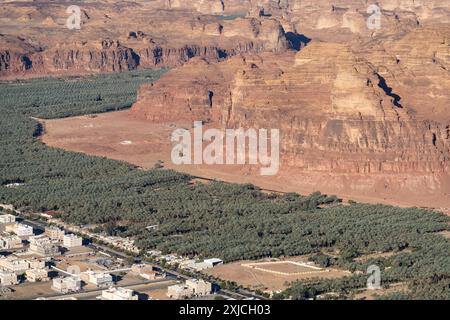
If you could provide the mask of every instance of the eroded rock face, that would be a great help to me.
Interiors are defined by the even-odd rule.
[[[81,30],[69,30],[65,25],[69,15],[66,11],[69,4],[64,2],[38,1],[7,2],[3,4],[0,13],[0,76],[19,77],[31,74],[66,74],[119,71],[140,68],[153,68],[178,66],[197,56],[217,61],[241,53],[257,53],[265,51],[283,51],[288,47],[299,50],[311,39],[345,43],[398,34],[418,27],[450,22],[450,3],[445,0],[385,0],[376,2],[382,8],[381,30],[370,30],[367,25],[369,3],[364,0],[197,0],[190,1],[172,0],[142,0],[127,2],[86,0],[77,2],[81,9]],[[104,43],[112,44],[105,48]]]
[[[138,99],[132,110],[133,115],[155,121],[173,121],[180,119],[212,121],[223,128],[278,128],[281,132],[282,170],[317,179],[333,179],[334,192],[339,192],[350,185],[353,190],[376,192],[380,193],[399,189],[410,194],[445,194],[450,181],[448,176],[450,149],[450,108],[449,39],[449,28],[422,28],[378,40],[348,45],[337,43],[314,41],[299,52],[271,53],[238,56],[216,65],[199,59],[167,74],[155,84],[142,87]],[[202,74],[194,73],[196,69],[202,70]]]
[[[175,67],[182,64],[194,57],[204,57],[217,61],[240,53],[268,51],[281,51],[287,49],[288,45],[283,28],[277,19],[267,19],[238,17],[231,19],[224,19],[220,16],[204,15],[190,9],[174,9],[165,2],[129,2],[85,1],[79,3],[81,10],[81,30],[69,30],[66,26],[66,21],[69,15],[66,11],[68,4],[45,1],[37,2],[16,2],[3,4],[0,13],[0,76],[23,76],[29,74],[43,74],[108,72],[147,68]]]

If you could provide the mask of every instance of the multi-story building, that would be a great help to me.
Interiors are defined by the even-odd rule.
[[[13,233],[20,237],[25,238],[29,237],[34,235],[32,227],[24,224],[18,223],[13,223],[15,224],[7,225],[5,228],[6,231],[12,233]]]
[[[4,237],[0,237],[0,249],[4,250],[21,249],[23,246],[22,240],[20,237],[16,236],[2,236]]]
[[[101,272],[97,272],[90,270],[86,271],[81,274],[81,279],[87,283],[89,283],[102,288],[109,287],[113,285],[113,279],[111,275],[106,273]]]
[[[179,299],[189,298],[194,296],[199,297],[209,295],[212,290],[212,284],[201,279],[189,279],[183,286],[182,284],[178,285],[169,286],[167,294],[170,298]]]
[[[5,215],[0,215],[0,224],[11,224],[15,223],[16,219],[17,218],[13,215],[9,214],[3,214]]]
[[[0,285],[5,286],[15,285],[18,284],[18,278],[16,274],[12,272],[10,272],[0,271]]]
[[[26,277],[28,281],[32,282],[45,281],[49,281],[48,272],[46,269],[31,269],[26,271]]]
[[[27,260],[16,258],[18,257],[11,256],[7,256],[9,257],[0,257],[0,267],[9,272],[13,272],[17,274],[22,274],[29,269],[29,263]]]
[[[165,278],[166,275],[153,266],[148,264],[135,264],[131,266],[131,271],[137,274],[143,278],[149,280],[154,280],[158,279]]]
[[[138,295],[133,292],[135,291],[131,290],[122,288],[110,288],[102,291],[102,295],[98,299],[105,300],[138,300]]]
[[[171,285],[173,286],[169,286],[168,289],[167,296],[174,299],[183,299],[188,298],[192,296],[192,292],[190,288],[188,286],[184,285]]]
[[[46,261],[44,260],[33,258],[28,258],[26,259],[29,263],[30,270],[31,269],[45,269],[46,265]]]
[[[63,240],[65,234],[64,230],[60,229],[57,227],[47,227],[45,228],[45,232],[44,234],[52,240],[60,241],[64,241]]]
[[[74,234],[68,234],[63,236],[63,245],[64,247],[69,249],[74,247],[78,247],[82,246],[82,241],[84,240],[80,237],[79,237]]]
[[[53,244],[49,238],[40,236],[36,236],[38,237],[32,237],[29,239],[30,243],[29,249],[30,253],[37,254],[43,256],[54,256],[60,254],[59,249],[57,245]]]
[[[212,288],[212,284],[201,279],[189,279],[191,280],[186,280],[186,286],[188,286],[192,291],[194,296],[205,296],[211,294]]]
[[[81,279],[78,277],[68,277],[64,278],[57,278],[53,279],[52,286],[51,288],[55,291],[66,294],[67,293],[76,292],[81,290]]]

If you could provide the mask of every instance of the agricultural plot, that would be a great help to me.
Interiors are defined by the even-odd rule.
[[[191,184],[192,177],[174,171],[157,169],[143,170],[124,162],[47,147],[38,139],[45,128],[35,120],[91,114],[128,108],[134,100],[139,83],[155,81],[163,71],[141,71],[119,74],[70,79],[41,79],[0,83],[0,130],[0,202],[14,205],[20,209],[43,212],[55,210],[64,220],[79,224],[97,224],[110,234],[134,237],[141,248],[173,252],[187,256],[218,257],[227,262],[286,256],[316,254],[327,248],[340,253],[337,257],[324,255],[318,263],[327,267],[359,271],[364,277],[352,276],[345,280],[340,279],[347,273],[325,272],[313,287],[297,283],[286,293],[286,297],[303,298],[320,293],[341,291],[345,293],[365,286],[365,271],[370,264],[378,264],[382,267],[383,279],[390,282],[403,282],[412,287],[410,298],[449,298],[450,242],[441,232],[449,230],[449,216],[422,209],[360,204],[327,206],[320,208],[322,204],[334,202],[335,198],[316,193],[310,195],[262,193],[256,186],[212,182],[208,184]],[[285,289],[289,282],[312,279],[310,275],[278,275],[241,266],[248,261],[213,268],[218,277],[246,285],[277,290]],[[367,261],[356,261],[357,257],[375,253],[396,251],[394,256],[371,258]],[[135,146],[133,138],[121,138],[116,141],[120,147],[129,148]],[[158,230],[145,230],[148,225],[159,225]],[[131,145],[120,145],[124,141],[131,141]]]
[[[325,269],[308,264],[299,262],[292,261],[287,260],[287,261],[266,262],[254,263],[242,264],[242,266],[252,269],[270,273],[275,274],[288,276],[295,275],[308,275],[317,274],[332,271],[329,269]]]

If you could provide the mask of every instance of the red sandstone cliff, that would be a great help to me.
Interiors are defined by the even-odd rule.
[[[419,29],[379,41],[349,46],[337,43],[313,42],[298,53],[242,55],[216,65],[199,59],[167,74],[159,82],[141,87],[138,100],[131,110],[132,115],[154,121],[198,120],[211,121],[224,128],[248,127],[281,129],[282,169],[317,181],[325,177],[334,183],[334,193],[346,188],[367,192],[402,192],[428,194],[445,194],[450,184],[448,173],[450,157],[450,117],[448,111],[450,104],[449,46],[450,29]],[[415,52],[419,44],[423,47]]]

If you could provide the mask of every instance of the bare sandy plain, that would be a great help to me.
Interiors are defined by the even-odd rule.
[[[435,208],[448,211],[446,200],[436,195],[435,199],[429,195],[422,197],[409,197],[400,190],[396,193],[391,192],[382,185],[371,187],[376,192],[368,193],[350,188],[352,181],[365,178],[361,176],[341,175],[341,177],[322,173],[318,176],[310,173],[306,173],[285,167],[281,158],[280,171],[276,176],[261,176],[259,166],[239,165],[174,165],[171,160],[171,153],[173,146],[171,135],[176,128],[192,129],[192,123],[186,121],[161,123],[155,123],[134,117],[128,110],[122,111],[52,120],[40,120],[46,130],[41,139],[46,145],[67,150],[124,161],[145,169],[152,168],[157,162],[162,161],[164,168],[172,169],[206,179],[216,179],[222,181],[234,183],[251,183],[263,189],[278,192],[297,192],[301,194],[307,194],[317,191],[324,193],[337,195],[345,200],[352,199],[360,202],[389,204],[403,206],[413,206]]]

